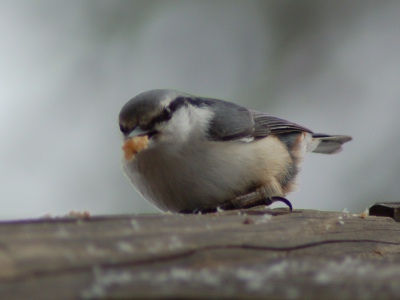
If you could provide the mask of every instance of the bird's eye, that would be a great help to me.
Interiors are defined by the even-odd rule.
[[[166,121],[170,119],[171,119],[172,115],[172,114],[171,110],[167,107],[165,109],[164,107],[163,113],[163,117],[164,121]]]

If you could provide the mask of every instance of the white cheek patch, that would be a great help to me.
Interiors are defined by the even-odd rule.
[[[186,106],[179,109],[173,113],[173,117],[167,122],[164,125],[163,131],[164,131],[165,138],[170,138],[174,140],[180,140],[182,141],[199,135],[203,135],[208,129],[209,124],[213,114],[211,111],[204,109],[191,106]]]
[[[187,135],[191,128],[190,129],[190,124],[189,115],[186,108],[182,108],[174,112],[172,117],[165,125],[165,133],[169,135],[174,135],[178,137],[183,138]]]
[[[212,111],[205,109],[194,107],[189,107],[188,109],[192,128],[201,132],[202,133],[206,132],[208,129],[210,124],[210,120],[211,120],[214,114]]]

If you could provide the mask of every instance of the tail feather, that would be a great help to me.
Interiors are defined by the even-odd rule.
[[[347,142],[352,140],[352,137],[344,135],[330,135],[315,133],[312,134],[313,141],[317,142],[318,144],[317,146],[312,152],[316,153],[331,154],[337,153],[341,151],[342,151],[342,145]]]

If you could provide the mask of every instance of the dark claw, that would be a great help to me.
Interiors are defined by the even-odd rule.
[[[288,206],[291,212],[292,212],[293,208],[292,209],[292,205],[290,201],[283,197],[276,196],[272,196],[274,197],[267,198],[267,201],[271,202],[267,205],[270,205],[275,202],[282,202]]]

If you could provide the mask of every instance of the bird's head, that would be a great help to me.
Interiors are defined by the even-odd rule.
[[[192,96],[172,90],[159,89],[157,90],[151,90],[140,94],[131,99],[123,106],[119,115],[119,126],[125,140],[139,136],[148,136],[151,143],[164,141],[168,141],[177,143],[187,141],[189,137],[205,136],[213,113],[206,104],[199,100],[196,101]]]

